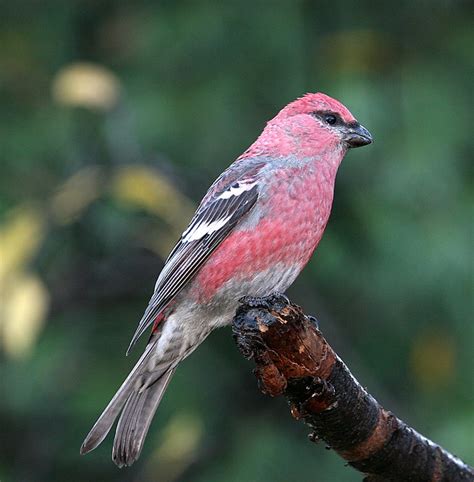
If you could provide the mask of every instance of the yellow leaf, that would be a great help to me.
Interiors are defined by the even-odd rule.
[[[168,232],[148,233],[147,237],[151,248],[161,256],[166,257],[171,247],[176,241],[191,218],[194,211],[194,206],[191,200],[184,195],[164,176],[154,169],[141,165],[122,167],[116,174],[111,183],[111,192],[114,197],[124,204],[143,209],[165,221],[171,228]]]
[[[100,168],[95,166],[82,169],[73,175],[62,184],[51,200],[51,207],[52,213],[56,221],[61,224],[68,224],[78,219],[87,207],[101,195],[101,172]]]
[[[23,274],[11,277],[8,284],[2,292],[2,301],[0,315],[0,333],[4,348],[6,353],[14,358],[24,357],[30,353],[44,323],[49,303],[49,295],[41,280],[33,274]]]
[[[13,272],[23,267],[34,256],[43,240],[45,233],[45,224],[44,219],[40,212],[31,206],[22,206],[15,209],[7,215],[5,223],[0,228],[0,286],[4,283],[7,277]]]
[[[67,66],[62,69],[57,73],[52,86],[52,94],[55,101],[61,104],[69,106],[76,106],[102,110],[109,110],[117,104],[120,94],[120,83],[117,77],[109,70],[102,66],[96,64],[84,62],[78,62]]]
[[[203,429],[201,420],[194,416],[183,414],[179,414],[173,418],[163,430],[163,442],[154,453],[147,469],[150,475],[156,473],[156,467],[160,467],[160,478],[163,482],[177,480],[194,459],[202,438]],[[150,481],[154,478],[150,476]]]
[[[419,385],[424,389],[436,389],[443,388],[452,381],[456,370],[455,365],[455,347],[454,340],[449,335],[438,330],[430,330],[419,333],[415,339],[413,345],[410,359],[412,372]]]
[[[112,192],[114,196],[122,202],[140,207],[162,218],[172,224],[180,222],[183,216],[191,216],[194,209],[192,202],[178,190],[174,186],[167,178],[154,169],[141,165],[124,167],[118,171],[112,183]]]

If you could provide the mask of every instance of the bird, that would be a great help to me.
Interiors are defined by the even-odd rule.
[[[80,449],[81,455],[90,452],[102,442],[119,416],[111,457],[118,467],[129,466],[140,456],[149,427],[164,393],[179,363],[193,352],[214,329],[231,324],[241,298],[247,296],[261,297],[276,292],[285,292],[309,261],[325,230],[332,207],[336,175],[340,164],[348,149],[371,144],[372,137],[343,104],[323,93],[308,93],[283,107],[266,125],[257,140],[224,171],[209,188],[186,229],[170,253],[156,282],[152,296],[132,338],[127,354],[139,338],[151,327],[149,340],[140,358],[86,437]]]

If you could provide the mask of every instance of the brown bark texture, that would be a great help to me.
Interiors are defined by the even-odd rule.
[[[255,371],[261,391],[273,397],[283,395],[289,400],[292,417],[302,420],[311,427],[310,439],[314,441],[322,440],[353,467],[365,475],[365,481],[400,481],[435,482],[474,481],[474,469],[462,461],[411,428],[389,411],[385,410],[357,381],[320,332],[315,319],[304,314],[301,308],[293,304],[283,295],[276,294],[263,298],[243,298],[233,322],[234,338],[242,354],[256,363]]]

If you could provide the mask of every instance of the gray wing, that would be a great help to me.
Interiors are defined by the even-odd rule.
[[[251,210],[258,198],[258,186],[254,176],[235,181],[225,189],[215,194],[211,194],[198,209],[187,228],[169,256],[155,286],[155,291],[132,339],[128,349],[127,354],[139,338],[184,287],[196,274],[203,264],[234,228],[242,217]]]

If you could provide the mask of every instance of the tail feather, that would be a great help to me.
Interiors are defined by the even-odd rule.
[[[155,350],[156,346],[156,340],[147,346],[144,352],[130,373],[116,393],[94,425],[81,446],[80,453],[85,454],[96,448],[104,439],[110,430],[116,418],[131,395],[136,389],[136,385],[137,381],[142,374]]]
[[[170,368],[153,384],[142,391],[136,391],[131,394],[126,403],[119,420],[116,431],[113,448],[112,457],[113,461],[120,467],[131,465],[139,456],[143,447],[144,441],[154,415],[172,376],[175,370],[174,368]]]

